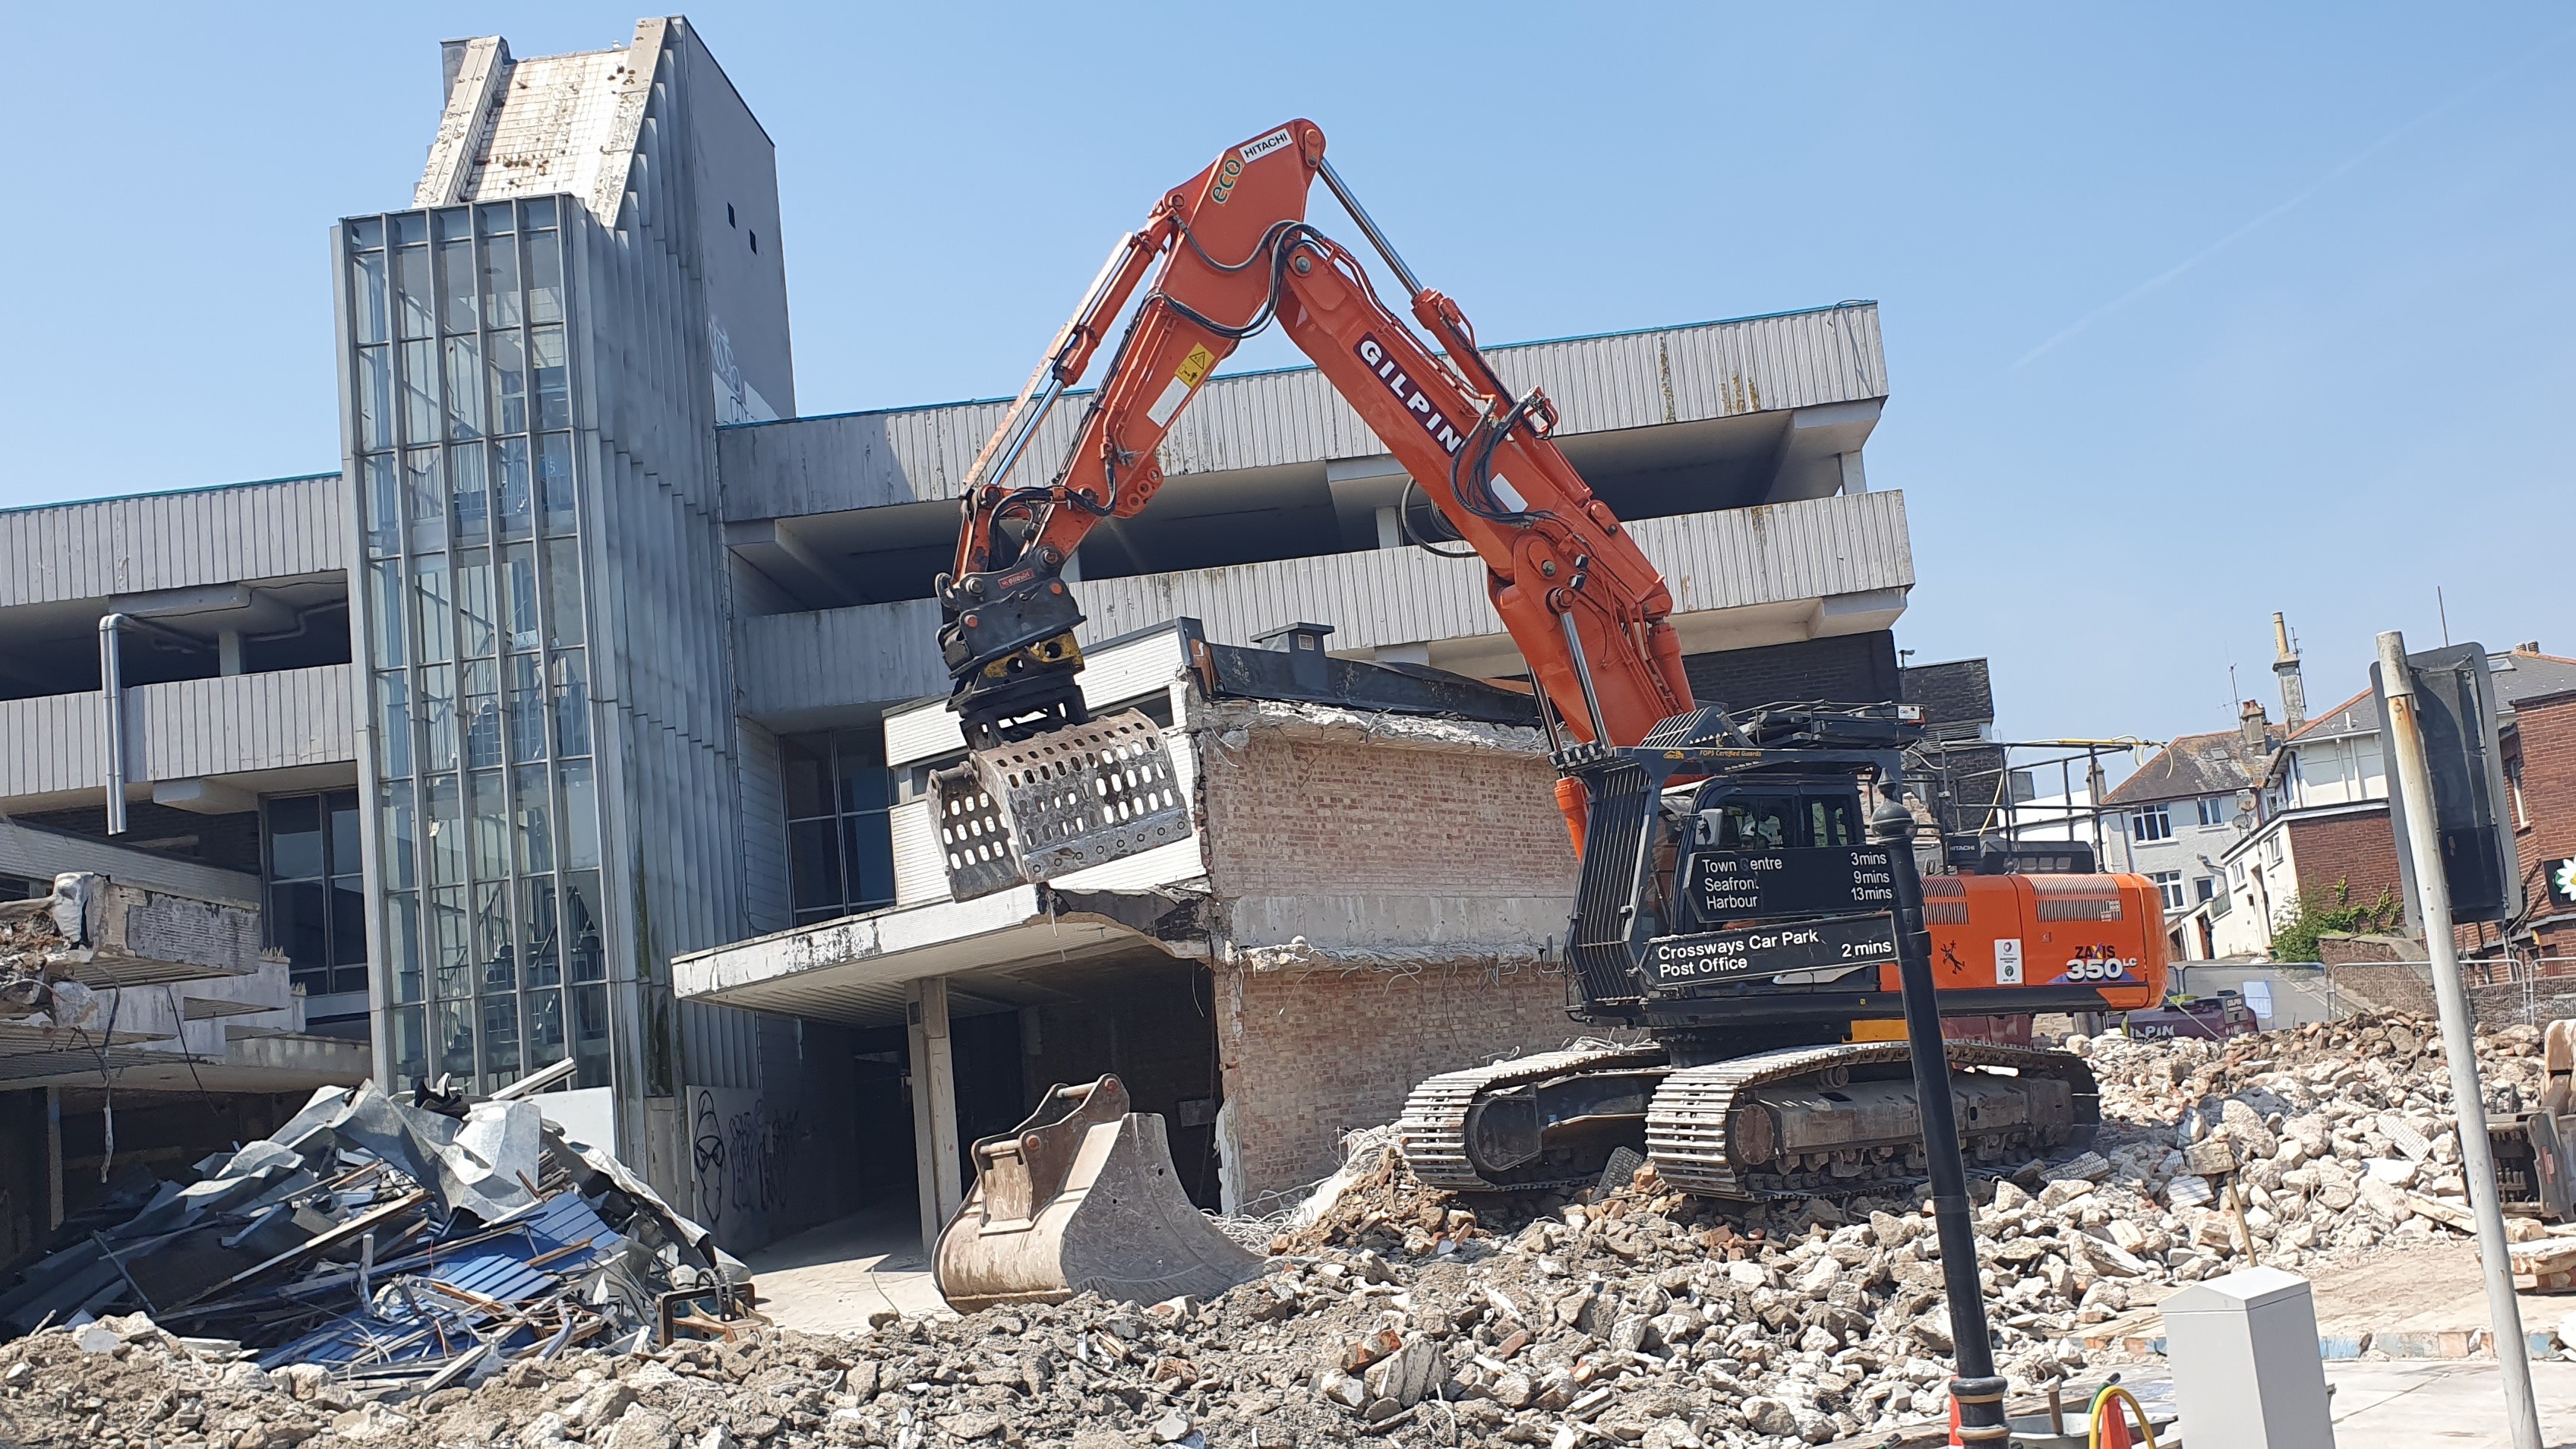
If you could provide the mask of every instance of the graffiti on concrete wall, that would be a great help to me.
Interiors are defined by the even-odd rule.
[[[736,1089],[700,1089],[692,1119],[692,1159],[697,1212],[704,1225],[727,1240],[747,1242],[766,1236],[768,1215],[785,1207],[789,1189],[789,1163],[804,1132],[799,1108],[772,1109],[763,1097]]]
[[[727,1149],[713,1090],[701,1089],[693,1122],[693,1170],[697,1193],[697,1213],[710,1230],[720,1230],[723,1224],[725,1200]]]

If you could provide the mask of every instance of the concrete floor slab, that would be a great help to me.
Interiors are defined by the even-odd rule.
[[[2300,1271],[2310,1278],[2321,1341],[2330,1360],[2356,1358],[2366,1350],[2401,1358],[2455,1358],[2491,1355],[2490,1320],[2474,1243],[2445,1238],[2376,1254],[2357,1264]],[[2116,1346],[2145,1353],[2164,1333],[2161,1315],[2143,1293],[2130,1311],[2105,1324],[2085,1327],[2070,1335],[2095,1348]],[[2539,1337],[2542,1348],[2562,1320],[2576,1315],[2576,1293],[2524,1291],[2516,1296],[2526,1338]],[[2173,1285],[2149,1290],[2160,1299]]]
[[[2333,1405],[2337,1449],[2510,1449],[2500,1369],[2493,1360],[2362,1362],[2329,1364],[2326,1373],[2335,1390]],[[2552,1361],[2532,1364],[2543,1444],[2555,1449],[2576,1449],[2576,1363]]]
[[[782,1326],[812,1333],[846,1333],[866,1330],[870,1313],[892,1310],[908,1316],[952,1316],[937,1291],[922,1250],[915,1211],[909,1202],[885,1205],[809,1229],[744,1257],[756,1285],[758,1309]]]

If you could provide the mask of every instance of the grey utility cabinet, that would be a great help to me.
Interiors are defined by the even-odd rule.
[[[2280,1269],[2257,1267],[2192,1284],[2166,1298],[2161,1306],[2181,1423],[2192,1449],[2332,1449],[2334,1441],[2315,1314],[2308,1280]]]

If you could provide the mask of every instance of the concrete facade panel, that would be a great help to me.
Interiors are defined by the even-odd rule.
[[[1085,582],[1077,587],[1088,621],[1078,633],[1087,645],[1187,616],[1201,619],[1218,642],[1243,643],[1267,629],[1305,620],[1335,624],[1332,649],[1349,650],[1501,634],[1485,593],[1483,564],[1406,547]],[[1645,520],[1632,525],[1638,543],[1665,573],[1680,612],[1714,612],[1911,588],[1914,577],[1902,492],[1890,491]],[[744,713],[765,717],[943,694],[948,682],[936,651],[937,605],[923,600],[740,619],[738,672]],[[1787,625],[1773,639],[1799,637]]]
[[[138,783],[355,762],[352,665],[328,665],[302,669],[144,685],[125,690],[129,782]],[[101,789],[106,775],[105,737],[98,691],[0,702],[0,737],[26,744],[0,753],[0,799]]]
[[[1875,304],[1864,303],[1770,317],[1490,348],[1486,355],[1514,388],[1542,387],[1560,408],[1560,436],[1704,420],[1883,397],[1887,382]],[[782,517],[953,498],[1008,406],[1006,399],[852,414],[726,429],[718,437],[728,520]],[[1318,373],[1305,368],[1217,377],[1206,384],[1164,442],[1159,458],[1169,477],[1373,456],[1385,447]],[[1023,468],[1053,466],[1079,430],[1085,398],[1075,395],[1057,407],[1030,444]]]
[[[914,699],[947,692],[947,677],[935,639],[941,616],[936,602],[924,599],[831,610],[738,618],[735,668],[741,713],[766,720],[861,704]]]
[[[346,493],[337,474],[0,512],[0,608],[53,601],[102,598],[167,589],[339,571],[347,566]]]

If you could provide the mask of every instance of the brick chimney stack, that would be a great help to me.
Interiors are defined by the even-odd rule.
[[[2245,751],[2258,756],[2268,752],[2269,734],[2267,711],[2260,700],[2244,700],[2240,707],[2240,741]]]
[[[2301,671],[2301,658],[2293,643],[2283,613],[2276,611],[2273,618],[2276,641],[2276,658],[2272,668],[2278,681],[2285,712],[2284,731],[2294,734],[2306,724],[2303,677]]]

